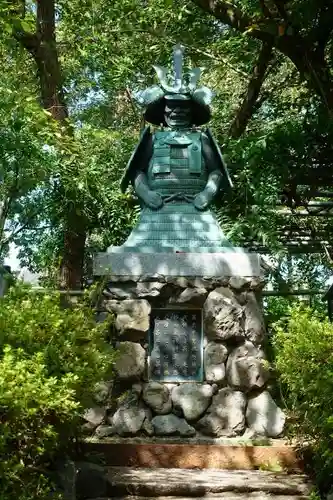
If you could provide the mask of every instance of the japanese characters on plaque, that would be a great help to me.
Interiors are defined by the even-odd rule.
[[[203,349],[202,340],[202,314],[201,310],[162,310],[152,310],[151,320],[150,337],[150,351],[149,376],[150,380],[169,381],[195,380],[199,382],[202,378],[202,369],[203,361],[202,353]]]

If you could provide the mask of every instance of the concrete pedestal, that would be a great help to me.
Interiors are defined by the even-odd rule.
[[[233,248],[231,249],[226,247],[225,252],[213,253],[206,252],[194,253],[140,253],[100,253],[96,255],[94,262],[94,274],[97,276],[125,276],[136,279],[144,275],[153,277],[159,275],[167,277],[178,277],[182,276],[195,277],[229,277],[233,276],[244,277],[257,277],[261,276],[262,272],[260,264],[260,255],[246,252],[241,248]]]

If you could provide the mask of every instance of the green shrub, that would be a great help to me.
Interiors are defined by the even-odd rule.
[[[29,289],[18,286],[12,288],[6,297],[0,300],[0,500],[46,498],[48,490],[46,470],[49,462],[77,433],[83,408],[91,402],[94,387],[97,382],[110,375],[110,368],[112,360],[112,350],[104,340],[105,324],[96,324],[91,307],[82,304],[72,308],[63,308],[60,304],[59,295],[55,293],[44,294],[33,292]]]
[[[333,325],[327,320],[322,319],[317,313],[312,310],[296,306],[290,310],[290,317],[277,325],[273,341],[275,356],[276,367],[280,375],[280,379],[286,390],[286,401],[296,420],[293,430],[301,441],[309,441],[314,454],[312,466],[313,466],[316,479],[322,491],[327,491],[333,483]]]

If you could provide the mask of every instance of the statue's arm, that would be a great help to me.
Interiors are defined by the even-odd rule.
[[[142,171],[137,171],[135,176],[133,182],[134,189],[139,198],[143,201],[144,204],[153,209],[159,209],[163,204],[162,198],[159,193],[153,191],[149,188],[147,176],[144,170],[140,170]]]
[[[218,169],[210,173],[205,188],[195,197],[193,202],[195,207],[199,210],[204,210],[212,203],[220,188],[222,180],[222,174]]]
[[[202,152],[205,163],[209,173],[207,182],[205,187],[195,198],[193,203],[198,210],[204,210],[210,205],[220,189],[223,178],[222,173],[218,165],[217,159],[211,146],[208,137],[204,134],[202,134]]]
[[[140,200],[147,206],[153,209],[159,209],[163,205],[163,201],[160,195],[149,188],[147,174],[146,174],[153,152],[153,138],[150,134],[149,140],[145,141],[141,146],[139,154],[134,159],[136,163],[132,177],[132,184],[135,191]]]

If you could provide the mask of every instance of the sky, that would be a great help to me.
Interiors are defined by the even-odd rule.
[[[10,244],[9,254],[7,258],[5,258],[5,265],[6,265],[10,266],[12,271],[17,271],[21,269],[20,263],[17,257],[18,253],[18,249],[14,244]]]
[[[5,259],[4,264],[10,266],[12,272],[19,272],[18,276],[25,282],[34,285],[38,285],[38,275],[30,272],[27,268],[21,267],[19,260],[17,256],[19,250],[14,244],[10,244],[9,255]]]

